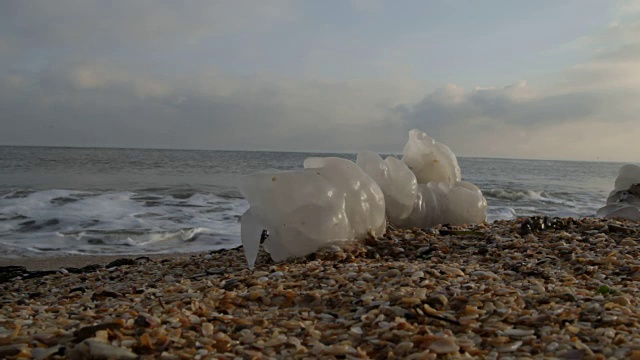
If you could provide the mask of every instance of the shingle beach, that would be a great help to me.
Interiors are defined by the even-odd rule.
[[[523,225],[524,219],[469,226],[405,230],[389,229],[385,236],[342,247],[332,246],[306,258],[273,264],[266,253],[261,253],[253,270],[246,269],[242,248],[175,258],[124,260],[104,266],[92,266],[38,273],[19,268],[2,268],[0,275],[0,358],[73,359],[259,359],[263,358],[414,359],[457,358],[513,359],[534,358],[591,359],[625,358],[640,359],[640,223],[586,218],[582,219],[559,219],[551,226]]]

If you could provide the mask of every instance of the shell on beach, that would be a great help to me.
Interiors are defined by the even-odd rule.
[[[475,358],[503,359],[538,358],[637,358],[640,354],[640,249],[637,244],[640,225],[634,222],[598,219],[568,219],[551,228],[522,233],[522,219],[461,227],[404,230],[388,229],[384,236],[371,237],[362,242],[323,248],[316,253],[283,263],[273,262],[265,252],[258,253],[255,270],[246,269],[242,249],[163,260],[140,260],[84,273],[58,272],[31,278],[16,277],[0,284],[0,356],[6,358],[65,358],[94,354],[114,358],[200,359],[271,358],[283,359],[332,358],[386,359]]]

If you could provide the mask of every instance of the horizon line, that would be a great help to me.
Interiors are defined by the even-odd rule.
[[[105,146],[58,145],[22,145],[0,144],[0,147],[15,147],[48,148],[73,149],[95,149],[128,150],[152,150],[175,151],[207,151],[230,152],[261,152],[284,153],[298,153],[321,154],[343,154],[357,155],[359,152],[345,151],[334,151],[312,150],[301,151],[299,150],[281,150],[227,149],[209,149],[187,148],[167,148],[145,147],[127,147]],[[542,161],[579,162],[596,162],[625,163],[638,164],[639,162],[624,161],[618,160],[603,160],[599,159],[593,160],[566,159],[536,158],[527,158],[491,156],[455,155],[458,158],[467,158],[509,160]],[[399,152],[375,152],[380,155],[403,155]]]

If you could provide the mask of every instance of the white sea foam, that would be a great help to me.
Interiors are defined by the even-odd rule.
[[[0,246],[0,255],[19,256],[36,253],[130,254],[189,252],[235,247],[239,245],[239,216],[248,206],[245,200],[200,193],[176,197],[166,193],[104,192],[87,192],[67,190],[47,190],[35,192],[13,192],[0,197]]]
[[[496,220],[509,220],[517,218],[516,212],[513,208],[507,207],[497,207],[489,206],[487,210],[487,221],[492,222]]]
[[[519,200],[538,200],[540,201],[548,199],[543,191],[539,191],[523,189],[504,189],[499,188],[495,189],[488,189],[483,191],[483,194],[488,197],[492,197],[500,199],[516,201]]]

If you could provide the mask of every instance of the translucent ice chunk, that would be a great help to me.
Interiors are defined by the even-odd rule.
[[[422,228],[431,226],[442,223],[443,215],[443,210],[441,206],[443,202],[446,192],[450,190],[446,183],[431,182],[427,184],[418,184],[418,189],[412,212],[407,218],[403,219],[396,224],[401,227],[409,229],[415,227]]]
[[[465,182],[456,182],[452,188],[447,182],[429,182],[428,184],[418,184],[418,194],[414,203],[414,207],[412,213],[405,219],[400,221],[398,225],[407,228],[417,227],[420,228],[431,227],[438,224],[443,224],[460,225],[465,224],[480,223],[486,220],[486,212],[487,204],[486,200],[479,189],[472,184]]]
[[[251,207],[241,216],[241,237],[243,245],[243,248],[248,267],[253,268],[258,254],[261,234],[264,228],[261,226],[261,222],[253,213]],[[257,239],[259,241],[250,241]]]
[[[419,130],[411,130],[404,151],[402,161],[388,156],[384,161],[376,153],[366,152],[358,153],[357,164],[342,158],[322,158],[314,157],[304,160],[304,171],[277,172],[260,172],[243,178],[239,186],[241,192],[250,203],[250,208],[242,217],[242,241],[249,268],[254,265],[260,244],[260,236],[264,228],[272,235],[264,242],[264,247],[275,261],[283,260],[289,257],[306,255],[331,242],[362,239],[370,233],[380,236],[386,229],[386,217],[395,224],[406,227],[426,227],[446,223],[455,225],[481,222],[485,220],[487,203],[479,189],[472,184],[461,181],[461,173],[455,156],[451,150]]]
[[[425,133],[416,129],[409,131],[409,139],[403,150],[403,155],[402,159],[414,173],[419,184],[425,184],[431,181],[441,182],[444,181],[451,185],[461,180],[461,172],[455,155],[447,146],[436,141]]]
[[[606,218],[620,218],[637,221],[640,221],[640,184],[640,166],[630,164],[622,166],[615,181],[614,188],[607,199],[607,205],[601,208],[597,211],[596,216]]]
[[[448,192],[447,197],[444,223],[448,223],[454,225],[480,223],[486,220],[486,214],[487,202],[479,188],[472,184],[467,182],[457,182],[455,186]]]
[[[597,211],[596,216],[604,218],[619,218],[631,220],[636,221],[640,221],[640,210],[637,206],[629,205],[622,203],[616,203],[612,204],[609,204],[601,208]]]
[[[640,183],[640,166],[632,164],[626,164],[621,167],[618,175],[615,181],[614,192],[624,190],[628,190],[633,184]]]
[[[393,157],[388,157],[383,161],[379,155],[370,151],[359,152],[357,156],[356,164],[376,182],[380,187],[384,195],[387,219],[393,224],[397,224],[403,219],[409,216],[413,209],[417,191],[417,182],[415,176],[405,163]]]
[[[272,172],[260,172],[244,177],[239,184],[240,191],[250,203],[250,207],[241,220],[241,238],[248,266],[253,267],[260,243],[260,235],[263,229],[269,230],[270,236],[265,240],[264,247],[275,261],[279,261],[294,256],[302,256],[313,252],[323,246],[333,242],[360,239],[366,236],[369,231],[376,235],[382,234],[386,228],[384,196],[378,185],[354,163],[348,160],[335,158],[310,158],[305,161],[305,171]]]
[[[329,181],[345,199],[345,211],[351,230],[350,238],[357,239],[364,238],[368,232],[378,235],[384,233],[386,225],[384,196],[378,184],[359,167],[353,162],[344,158],[330,157],[323,158],[317,157],[309,157],[304,162],[305,171],[315,172]]]

